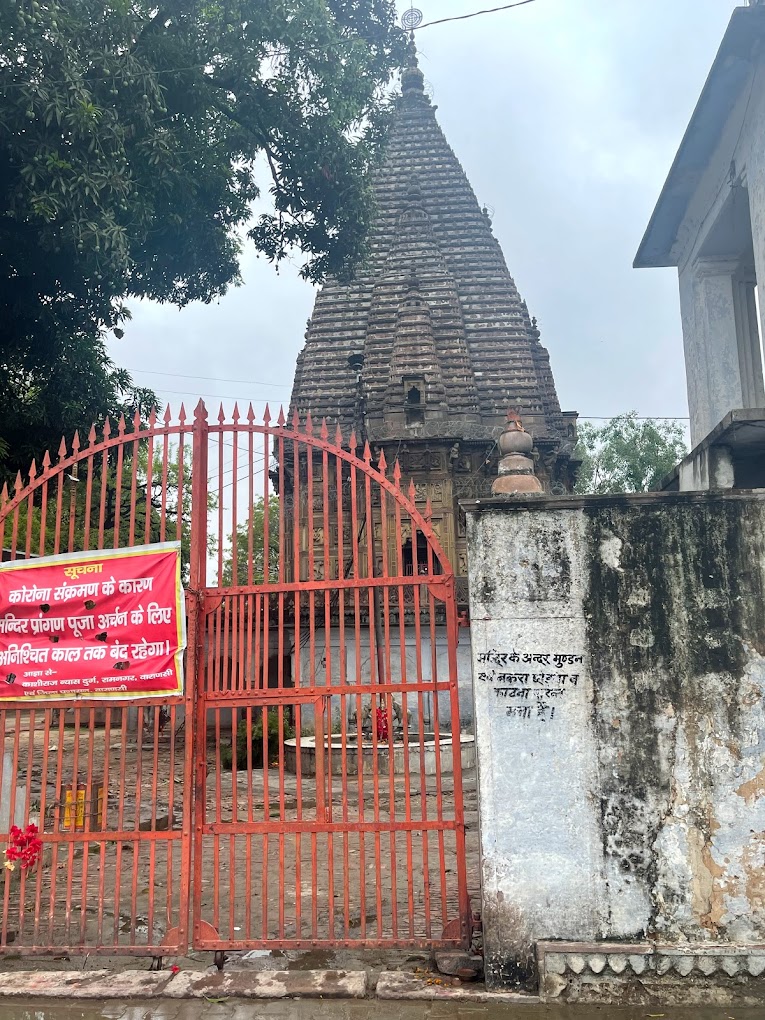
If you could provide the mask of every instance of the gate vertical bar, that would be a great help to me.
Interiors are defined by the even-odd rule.
[[[452,762],[454,809],[454,817],[456,825],[456,856],[460,933],[463,944],[466,948],[470,941],[471,907],[467,884],[466,845],[462,773],[462,757],[461,734],[459,722],[459,693],[457,667],[458,630],[455,580],[453,574],[445,583],[444,597],[447,629],[448,662],[450,693],[450,708],[452,748]]]
[[[205,672],[199,667],[205,656],[205,610],[204,593],[207,577],[208,483],[208,447],[209,441],[207,411],[201,398],[194,412],[192,451],[192,497],[188,612],[188,667],[186,693],[186,731],[185,764],[187,781],[184,788],[183,817],[184,848],[181,881],[181,929],[186,936],[189,911],[189,883],[191,879],[191,851],[193,845],[193,939],[198,940],[201,923],[202,869],[203,851],[202,830],[204,821],[206,784],[206,710],[203,692],[199,690],[199,679]]]

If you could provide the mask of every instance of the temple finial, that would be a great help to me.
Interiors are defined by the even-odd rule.
[[[402,94],[407,95],[424,95],[425,88],[424,77],[418,65],[416,46],[414,36],[414,30],[422,23],[423,17],[422,12],[412,6],[401,15],[401,21],[403,28],[409,32],[409,41],[407,45],[407,54],[406,65],[402,70],[401,76]]]
[[[410,0],[410,8],[404,11],[401,17],[401,23],[403,28],[409,32],[411,49],[414,50],[414,31],[422,24],[423,18],[423,13],[413,5]]]
[[[492,494],[499,496],[518,494],[539,494],[543,492],[543,486],[535,475],[533,454],[533,438],[524,428],[520,414],[514,410],[508,410],[506,424],[497,442],[501,456],[498,467],[498,477],[493,481]]]

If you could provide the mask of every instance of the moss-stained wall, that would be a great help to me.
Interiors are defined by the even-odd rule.
[[[538,939],[699,941],[765,943],[765,500],[757,495],[660,495],[474,504],[467,508],[487,971],[494,984],[535,983],[532,946]]]

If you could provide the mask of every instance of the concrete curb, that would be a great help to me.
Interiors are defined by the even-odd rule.
[[[130,971],[115,972],[101,970],[85,972],[59,971],[25,971],[0,973],[0,996],[37,998],[100,999],[144,999],[148,998],[207,999],[242,998],[277,999],[294,997],[317,998],[365,998],[368,988],[368,978],[365,971],[289,971],[253,973],[235,972],[210,974],[205,972],[183,971],[174,975],[170,972]]]
[[[234,971],[211,974],[188,971],[178,973],[163,992],[163,996],[171,998],[255,998],[259,999],[306,998],[365,998],[368,988],[368,977],[366,971],[297,970],[293,971],[270,971],[254,972]]]
[[[248,999],[274,1000],[287,998],[358,999],[367,997],[369,987],[367,971],[320,970],[294,971],[227,971],[214,973],[188,970],[174,974],[169,971],[130,970],[118,972],[100,970],[86,971],[62,971],[25,971],[0,973],[0,997],[86,1000],[143,999],[203,999],[207,1000]],[[383,971],[378,977],[376,997],[382,1000],[446,1000],[485,1003],[535,1004],[540,1001],[536,996],[513,992],[491,992],[479,985],[451,985],[434,975],[429,977],[401,971]]]
[[[175,977],[169,972],[131,971],[113,972],[105,970],[83,972],[63,971],[24,971],[0,973],[0,996],[84,999],[142,998],[152,998],[164,996]]]
[[[419,976],[409,972],[391,971],[383,971],[378,978],[376,995],[379,999],[392,1000],[447,1000],[492,1003],[537,1004],[541,1001],[538,996],[515,992],[490,992],[481,986],[436,984],[433,979]]]

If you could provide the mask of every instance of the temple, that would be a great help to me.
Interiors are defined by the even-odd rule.
[[[497,474],[498,440],[509,408],[518,414],[534,440],[536,473],[546,491],[565,492],[573,485],[576,414],[561,412],[547,352],[541,344],[539,331],[509,272],[486,209],[481,208],[461,166],[437,122],[412,41],[385,158],[373,181],[377,210],[366,266],[349,285],[330,280],[319,292],[297,364],[291,411],[339,426],[346,437],[353,428],[360,439],[368,439],[376,456],[383,450],[388,465],[398,458],[405,486],[413,480],[418,501],[431,503],[433,525],[459,579],[466,575],[466,550],[457,507],[459,499],[487,495]]]

